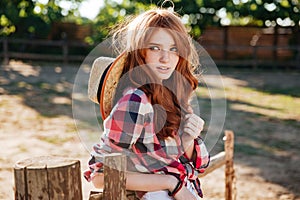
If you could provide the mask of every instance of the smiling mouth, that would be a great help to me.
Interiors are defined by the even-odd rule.
[[[157,69],[165,71],[171,69],[168,67],[157,67]]]

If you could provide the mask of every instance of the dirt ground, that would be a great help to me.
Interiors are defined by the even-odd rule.
[[[89,153],[79,136],[74,121],[72,111],[72,98],[73,82],[79,66],[71,66],[29,64],[13,61],[7,66],[1,66],[0,71],[0,145],[1,149],[0,158],[0,199],[7,200],[14,199],[14,187],[13,166],[17,161],[27,158],[44,155],[56,155],[81,160],[82,170],[86,169],[86,164],[89,157]],[[299,127],[300,116],[295,116],[283,122],[277,119],[271,119],[261,115],[254,119],[250,113],[236,112],[229,107],[224,129],[233,129],[236,135],[235,164],[237,199],[270,200],[289,200],[300,199],[300,161],[299,146],[300,140],[299,133]],[[299,73],[292,72],[276,73],[278,72],[245,73],[236,71],[232,73],[227,71],[223,75],[225,85],[229,87],[237,85],[244,81],[259,89],[263,84],[276,85],[280,83],[281,87],[294,88],[300,88]],[[202,183],[205,199],[224,199],[224,166],[201,179]],[[284,138],[285,143],[280,143],[280,150],[273,153],[254,153],[249,149],[245,148],[249,141],[248,136],[244,129],[249,130],[254,134],[260,134],[258,140],[263,144],[270,137],[280,140]],[[82,179],[84,198],[87,199],[88,193],[94,188]],[[269,131],[275,132],[271,136],[262,134]],[[228,106],[233,105],[234,100],[230,99]],[[246,118],[250,120],[248,124],[243,123]],[[299,96],[294,96],[295,101],[299,101]],[[251,145],[258,149],[262,146]]]

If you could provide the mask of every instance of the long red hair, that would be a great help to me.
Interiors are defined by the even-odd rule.
[[[157,136],[162,139],[170,136],[173,137],[179,129],[182,117],[184,114],[188,113],[189,101],[191,94],[198,84],[198,80],[192,73],[193,67],[199,65],[197,53],[190,37],[180,19],[175,13],[165,9],[153,9],[140,15],[129,23],[118,30],[114,35],[114,41],[118,41],[118,47],[127,52],[124,67],[114,100],[114,105],[121,96],[124,89],[129,86],[140,89],[145,92],[154,109],[154,122]],[[163,81],[163,84],[159,83],[153,73],[149,68],[145,67],[144,50],[145,43],[149,40],[153,31],[157,30],[157,28],[163,28],[171,34],[175,42],[178,49],[179,60],[176,67],[175,71],[169,79]]]

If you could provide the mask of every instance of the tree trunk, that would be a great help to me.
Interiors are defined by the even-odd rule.
[[[36,157],[23,160],[16,163],[14,168],[15,186],[15,199],[18,200],[82,200],[82,190],[81,181],[80,162],[77,160],[72,160],[64,158],[53,157],[49,156],[43,156],[41,157]]]

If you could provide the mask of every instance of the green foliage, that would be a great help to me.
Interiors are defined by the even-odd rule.
[[[239,0],[234,0],[232,4],[228,3],[226,7],[228,12],[234,16],[240,18],[246,17],[250,18],[249,23],[255,23],[255,21],[263,21],[260,24],[267,26],[287,26],[285,25],[299,26],[300,14],[300,4],[299,0],[276,0],[278,1],[269,0],[265,1],[261,0],[249,0],[244,3]],[[284,23],[281,21],[290,19],[293,22],[290,24]]]
[[[174,6],[174,10],[180,14],[184,23],[190,31],[191,35],[198,38],[207,26],[245,25],[266,26],[293,26],[295,31],[299,31],[300,9],[300,0],[173,0]],[[38,0],[0,0],[0,35],[8,35],[16,37],[27,37],[44,38],[48,36],[52,22],[63,21],[71,21],[80,24],[91,23],[91,21],[80,17],[78,12],[79,3],[84,0],[72,0],[68,1],[56,0],[49,0],[45,5]],[[131,16],[145,11],[154,6],[162,6],[167,7],[173,5],[169,2],[162,5],[163,0],[124,0],[119,3],[113,0],[104,0],[104,7],[101,8],[97,17],[92,22],[94,33],[85,40],[91,44],[103,41],[107,36],[112,27],[120,22],[125,21]],[[62,7],[61,2],[66,2],[70,5],[68,9]]]
[[[92,42],[100,42],[104,40],[108,35],[110,31],[116,24],[121,23],[125,21],[132,16],[143,12],[148,9],[154,5],[147,5],[140,1],[135,1],[125,0],[120,4],[117,3],[113,1],[107,0],[105,0],[105,5],[100,11],[98,15],[95,20],[94,26],[94,30],[95,32],[91,38]]]
[[[78,3],[83,0],[73,0],[68,2],[73,5],[69,10],[65,10],[65,9],[59,6],[60,0],[49,0],[47,4],[43,4],[36,0],[1,0],[0,3],[0,35],[11,36],[25,38],[44,38],[48,35],[52,22],[61,20],[67,16],[77,14]]]
[[[173,0],[176,12],[183,16],[183,20],[192,35],[197,38],[207,26],[241,25],[270,26],[293,26],[298,27],[300,18],[300,4],[299,0],[266,0],[207,0]],[[102,8],[96,20],[96,32],[97,37],[94,37],[95,40],[100,41],[104,39],[108,32],[109,28],[113,26],[118,22],[125,20],[127,16],[140,13],[152,6],[162,6],[162,0],[123,0],[121,4],[115,3],[117,2],[105,0],[105,8]],[[170,1],[163,6],[166,7],[171,6]]]
[[[0,24],[1,28],[0,31],[0,35],[9,35],[11,33],[15,32],[16,27],[15,29],[15,27],[9,19],[3,14],[0,17]]]

